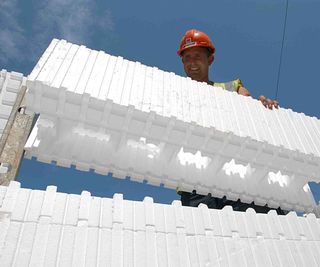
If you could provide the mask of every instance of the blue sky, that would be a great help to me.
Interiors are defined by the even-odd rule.
[[[139,61],[147,65],[184,75],[180,59],[176,54],[180,39],[186,30],[196,27],[211,36],[216,48],[215,61],[210,71],[210,78],[215,81],[225,81],[240,78],[255,98],[262,94],[274,99],[276,92],[278,71],[286,4],[286,0],[249,0],[171,1],[167,0],[155,1],[146,0],[130,1],[54,0],[50,1],[40,0],[27,1],[17,0],[0,0],[0,68],[17,71],[28,75],[52,38],[64,39],[131,60]],[[320,0],[289,0],[287,22],[279,84],[278,99],[281,106],[320,118],[320,110],[318,102],[320,95],[319,68],[320,56]],[[178,199],[175,191],[132,182],[94,174],[40,163],[35,160],[24,160],[18,178],[24,187],[45,189],[48,184],[58,185],[58,191],[78,193],[85,189],[98,196],[110,196],[121,191],[126,199],[142,199],[146,195],[152,196],[156,202],[170,203],[174,199]],[[313,186],[317,199],[320,199],[319,186]]]

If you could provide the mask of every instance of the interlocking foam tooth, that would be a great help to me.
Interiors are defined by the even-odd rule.
[[[84,191],[79,195],[57,192],[56,186],[48,186],[46,191],[21,188],[19,182],[11,182],[9,187],[0,186],[0,258],[1,266],[91,266],[104,265],[121,266],[125,265],[148,266],[199,266],[223,264],[230,266],[259,266],[276,264],[274,266],[320,266],[320,221],[312,214],[299,218],[294,211],[286,215],[277,215],[275,211],[271,211],[267,214],[256,214],[252,208],[244,212],[233,211],[230,205],[221,210],[209,209],[202,203],[198,208],[181,206],[181,201],[175,201],[170,205],[155,203],[152,198],[146,196],[142,202],[126,200],[121,194],[114,194],[113,198],[103,198],[91,196],[90,192]]]
[[[226,195],[232,199],[240,198],[246,202],[255,201],[258,205],[282,206],[283,208],[307,211],[313,210],[315,203],[307,186],[308,181],[319,182],[320,164],[320,120],[286,109],[270,110],[263,107],[260,102],[250,97],[245,97],[218,88],[135,62],[96,51],[61,40],[54,39],[45,52],[28,78],[27,111],[41,113],[41,118],[38,122],[41,131],[32,135],[26,147],[29,157],[34,156],[46,162],[54,161],[63,166],[74,164],[79,170],[94,170],[105,173],[111,171],[121,176],[129,175],[135,180],[141,181],[146,180],[153,184],[163,184],[168,187],[189,191],[195,189],[200,193],[212,193],[218,196]],[[193,154],[193,159],[176,159],[182,148],[186,157],[188,153]],[[230,171],[226,170],[228,164],[239,171]],[[53,126],[46,128],[46,122]]]

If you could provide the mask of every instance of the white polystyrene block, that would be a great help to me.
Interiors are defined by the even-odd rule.
[[[310,212],[315,204],[310,192],[302,191],[303,186],[309,181],[319,181],[320,159],[319,120],[284,109],[274,110],[265,109],[259,101],[185,78],[158,69],[93,50],[54,39],[28,78],[27,111],[40,112],[42,117],[49,116],[54,120],[54,128],[71,129],[72,136],[66,130],[56,136],[51,130],[40,137],[34,133],[30,138],[27,145],[27,157],[35,156],[40,160],[47,162],[55,160],[59,165],[68,167],[73,163],[79,171],[93,169],[97,172],[105,174],[111,169],[122,178],[128,174],[133,180],[141,181],[145,179],[152,184],[158,185],[162,183],[166,186],[188,191],[195,189],[202,194],[211,193],[221,197],[225,195],[230,199],[235,200],[239,198],[245,202],[271,206]],[[195,155],[199,151],[208,164],[204,166],[189,161],[183,164],[176,157],[176,153],[182,148]],[[236,172],[230,172],[226,177],[220,167],[233,159],[236,164],[251,168],[239,177]],[[281,173],[289,177],[289,182],[285,187],[268,183],[268,172]],[[132,146],[131,137],[136,141],[143,137],[146,141],[145,146]],[[11,111],[3,108],[0,112],[5,119]],[[147,144],[153,144],[157,149],[151,151]],[[88,130],[100,133],[94,136]],[[111,152],[114,157],[107,157]],[[77,147],[86,147],[81,150]]]
[[[24,216],[14,216],[7,220],[0,219],[0,232],[3,242],[0,242],[0,261],[3,266],[24,265],[62,266],[112,263],[116,266],[120,265],[155,266],[184,266],[226,264],[233,267],[245,262],[246,266],[279,265],[316,266],[319,262],[320,235],[319,220],[313,215],[300,217],[293,213],[279,216],[274,211],[267,214],[256,214],[251,208],[245,212],[237,212],[228,207],[222,210],[207,209],[203,204],[199,208],[182,206],[177,200],[171,205],[153,203],[152,198],[147,198],[142,202],[123,200],[122,195],[116,194],[113,199],[91,197],[90,192],[83,192],[81,196],[56,193],[56,187],[48,187],[46,191],[20,189],[17,183],[12,183],[11,189],[5,190],[3,203],[7,203],[13,196],[12,187],[16,189],[16,203]],[[25,192],[29,192],[28,205],[21,205]],[[51,221],[42,219],[47,216],[53,216]],[[88,220],[89,224],[82,224],[83,220]],[[1,193],[4,187],[0,187]]]
[[[12,110],[17,98],[17,96],[21,89],[26,83],[26,79],[21,73],[13,72],[8,72],[5,70],[1,70],[0,81],[0,138],[6,126],[8,120],[12,112]]]
[[[131,91],[130,96],[131,104],[136,108],[144,110],[147,106],[148,113],[152,107],[158,115],[166,107],[160,108],[165,103],[170,104],[170,115],[182,120],[189,118],[202,126],[207,121],[213,121],[203,118],[212,112],[204,112],[206,109],[207,94],[202,94],[201,89],[208,86],[171,74],[161,72],[155,68],[147,67],[138,62],[134,64],[134,77],[132,80],[131,71],[128,71],[128,80],[131,81],[131,88],[126,85],[126,75],[128,62],[119,57],[117,58],[100,52],[89,50],[91,59],[87,60],[86,56],[81,57],[84,47],[79,48],[64,41],[58,41],[54,40],[42,57],[49,57],[46,61],[41,59],[36,67],[34,72],[29,77],[30,93],[32,89],[33,82],[39,81],[54,87],[61,83],[53,81],[60,77],[64,77],[64,80],[68,80],[72,77],[79,77],[82,88],[77,91],[78,95],[86,92],[94,98],[105,100],[108,98],[117,103],[121,102],[120,93],[125,95],[128,90]],[[226,116],[226,119],[216,118],[221,122],[216,125],[220,130],[229,130],[234,131],[241,135],[257,136],[257,131],[252,119],[244,118],[238,116],[239,110],[247,110],[249,105],[242,104],[247,101],[241,101],[236,97],[230,96],[229,92],[213,90],[208,93],[214,96],[213,98],[217,100],[217,113],[219,117]],[[260,105],[256,112],[262,113],[259,121],[267,119],[271,119],[267,126],[274,127],[268,134],[267,141],[274,145],[285,145],[292,146],[289,142],[284,130],[293,129],[291,123],[281,127],[278,116],[272,116],[276,112],[271,112]],[[307,134],[309,138],[305,150],[310,151],[316,151],[314,145],[310,144],[310,134]],[[166,95],[166,91],[170,92],[169,96],[170,102],[161,101],[161,96]],[[71,63],[71,71],[65,76],[61,75]],[[66,90],[69,90],[68,85],[72,88],[71,84],[62,82],[66,86]],[[164,87],[165,82],[161,79],[168,80],[168,84]],[[83,88],[88,80],[88,89]],[[78,58],[74,62],[70,63],[72,58]],[[280,131],[275,131],[275,128],[280,126]],[[40,72],[38,71],[40,65],[42,66]],[[151,91],[153,96],[148,95]],[[136,91],[136,95],[131,93]],[[215,126],[211,124],[207,126]],[[251,129],[249,133],[247,129]],[[100,91],[99,95],[96,94]]]

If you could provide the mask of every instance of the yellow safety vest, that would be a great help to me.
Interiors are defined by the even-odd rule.
[[[210,81],[209,84],[218,87],[220,87],[226,90],[230,91],[234,91],[238,92],[239,88],[242,87],[243,87],[243,85],[240,79],[238,79],[233,81],[218,83],[219,82],[214,82]]]

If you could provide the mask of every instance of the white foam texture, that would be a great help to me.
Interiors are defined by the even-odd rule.
[[[17,266],[152,266],[307,266],[320,266],[320,221],[312,213],[302,218],[292,211],[287,216],[277,215],[275,211],[271,211],[267,214],[256,214],[251,208],[244,212],[233,211],[230,205],[221,210],[209,209],[203,204],[197,208],[181,206],[180,201],[175,201],[170,205],[154,203],[152,198],[146,197],[143,202],[125,200],[121,194],[116,194],[111,198],[95,197],[85,190],[79,195],[60,193],[55,186],[48,186],[46,191],[20,188],[19,182],[12,182],[8,187],[0,186],[0,261],[2,267]]]
[[[15,72],[9,72],[3,69],[0,72],[0,137],[1,137],[5,128],[9,118],[12,112],[13,107],[16,101],[17,96],[20,91],[22,86],[26,85],[26,77],[23,77],[23,74]]]
[[[115,176],[123,177],[130,176],[135,180],[141,181],[146,180],[150,183],[189,191],[195,189],[200,193],[211,193],[217,196],[225,195],[230,199],[240,199],[244,202],[254,202],[259,205],[267,204],[272,207],[280,206],[285,209],[311,211],[315,204],[307,184],[310,181],[319,182],[320,164],[320,120],[286,109],[270,110],[263,107],[260,102],[250,97],[245,97],[218,88],[135,62],[96,51],[61,40],[54,39],[49,46],[28,78],[27,111],[41,113],[40,119],[26,147],[28,157],[34,156],[45,162],[57,161],[58,165],[67,166],[74,163],[78,169],[86,170],[93,169],[99,173],[113,172]]]

